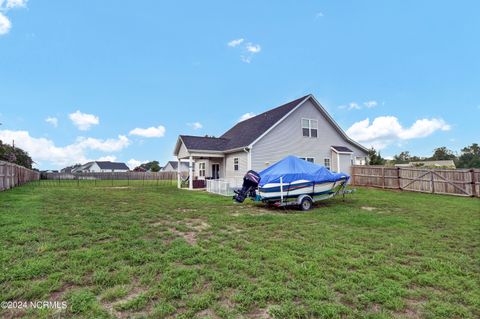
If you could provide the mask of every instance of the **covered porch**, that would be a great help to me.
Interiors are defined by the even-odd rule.
[[[180,165],[178,165],[178,172],[177,170],[178,179],[177,183],[179,188],[186,187],[191,190],[206,188],[207,180],[217,180],[225,177],[225,160],[223,154],[192,153],[182,156],[177,156],[178,161],[188,161],[188,176],[182,176],[180,169]]]

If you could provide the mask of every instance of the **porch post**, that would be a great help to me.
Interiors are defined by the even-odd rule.
[[[190,154],[189,159],[189,189],[192,190],[193,188],[193,158]]]
[[[177,187],[180,188],[181,188],[181,176],[180,163],[180,159],[181,158],[177,157]]]

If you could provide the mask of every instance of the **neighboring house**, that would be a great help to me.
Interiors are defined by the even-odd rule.
[[[129,171],[129,167],[125,163],[105,161],[92,161],[94,162],[89,162],[79,167],[73,169],[71,173],[80,173],[93,172],[97,173],[102,172],[125,172]]]
[[[367,161],[367,148],[350,139],[346,134],[312,95],[307,95],[239,123],[218,138],[210,137],[179,135],[173,154],[180,160],[188,159],[192,164],[189,174],[193,175],[193,179],[224,179],[235,185],[241,184],[243,176],[250,169],[260,171],[288,155],[294,155],[309,161],[325,166],[333,171],[339,171],[350,173],[351,164],[364,165]]]
[[[426,160],[424,161],[418,161],[410,162],[406,164],[395,164],[396,167],[418,167],[437,168],[451,168],[455,169],[456,168],[455,164],[453,160]]]
[[[176,161],[169,161],[161,170],[161,171],[166,172],[178,172],[178,162]],[[180,162],[181,164],[180,171],[183,172],[188,172],[189,170],[189,166],[188,162]]]
[[[64,167],[66,168],[61,169],[60,173],[71,173],[74,169],[83,166],[80,164],[75,164],[75,165]]]

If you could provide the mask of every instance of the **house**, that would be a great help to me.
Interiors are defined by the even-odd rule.
[[[178,162],[176,161],[169,161],[161,170],[161,171],[166,172],[178,172]],[[180,171],[183,172],[188,172],[189,170],[189,166],[188,162],[180,162],[181,164]]]
[[[92,172],[96,173],[103,172],[125,172],[129,171],[129,167],[125,163],[105,161],[92,161],[94,162],[89,162],[73,169],[72,169],[71,173],[83,173]]]
[[[436,168],[451,168],[455,170],[456,166],[453,160],[426,160],[424,161],[415,161],[404,164],[395,164],[395,167],[417,167]]]
[[[309,161],[323,165],[332,170],[350,173],[350,169],[353,164],[364,165],[367,161],[367,149],[347,136],[346,134],[326,111],[313,95],[307,95],[277,107],[251,118],[238,123],[218,138],[197,136],[179,135],[173,154],[180,160],[188,159],[190,164],[189,169],[190,181],[189,188],[193,188],[193,179],[223,179],[234,185],[241,185],[243,176],[250,169],[260,171],[288,155],[294,155]]]
[[[61,169],[60,173],[71,173],[74,169],[79,167],[83,165],[80,164],[75,164],[75,165],[64,167],[66,168]]]

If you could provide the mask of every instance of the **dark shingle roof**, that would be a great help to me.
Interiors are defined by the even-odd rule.
[[[129,170],[129,167],[124,163],[117,162],[103,161],[96,161],[97,165],[101,168],[99,169],[110,169],[125,170]]]
[[[343,146],[330,146],[334,149],[339,152],[353,152],[352,150],[347,147]]]
[[[206,137],[196,136],[180,135],[181,138],[187,149],[204,150],[217,151],[221,151],[227,149],[226,146],[230,140],[224,138]]]
[[[238,123],[219,138],[211,137],[180,135],[180,137],[187,148],[187,149],[198,150],[223,151],[235,149],[248,146],[282,118],[291,111],[303,100],[309,96],[307,95],[275,108],[251,118]]]
[[[291,111],[303,100],[309,95],[307,95],[270,110],[244,121],[238,123],[233,127],[220,137],[230,140],[226,147],[226,150],[248,146],[282,118]]]

